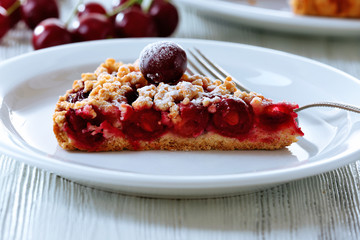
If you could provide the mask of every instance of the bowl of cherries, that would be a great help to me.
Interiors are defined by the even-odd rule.
[[[164,37],[167,37],[173,34],[177,27],[179,20],[178,9],[168,0],[153,0],[149,1],[137,0],[114,0],[110,10],[106,8],[99,2],[86,2],[79,0],[78,4],[74,6],[73,13],[65,23],[59,19],[59,8],[56,0],[0,0],[0,40],[12,28],[20,21],[24,21],[28,28],[32,30],[32,45],[35,50],[69,43],[112,38]]]

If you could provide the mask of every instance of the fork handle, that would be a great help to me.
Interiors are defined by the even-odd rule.
[[[357,113],[360,113],[360,108],[354,106],[340,103],[330,102],[316,102],[318,103],[313,103],[302,106],[294,110],[296,112],[298,112],[308,108],[315,107],[330,107],[342,109],[350,111]]]

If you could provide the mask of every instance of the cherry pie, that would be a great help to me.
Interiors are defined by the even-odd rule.
[[[65,95],[60,97],[53,116],[53,129],[59,144],[63,149],[70,150],[98,151],[139,150],[198,150],[279,149],[296,142],[298,137],[303,135],[295,120],[297,115],[293,110],[297,108],[296,104],[285,102],[276,103],[257,93],[248,93],[238,90],[230,77],[223,82],[218,80],[212,81],[208,77],[197,75],[192,76],[182,73],[179,78],[173,81],[164,81],[165,75],[144,73],[144,68],[151,71],[151,67],[147,66],[146,54],[133,64],[124,64],[109,58],[97,68],[95,72],[82,74],[81,79],[74,82],[72,89],[68,90]]]

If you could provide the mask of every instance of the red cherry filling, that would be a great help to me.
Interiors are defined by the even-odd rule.
[[[276,104],[272,104],[266,107],[263,111],[259,116],[258,125],[263,128],[267,130],[277,131],[275,130],[277,130],[283,126],[290,124],[294,124],[295,127],[296,125],[295,120],[294,120],[297,116],[297,114],[292,110],[295,108],[286,103],[278,103]]]
[[[151,141],[156,139],[169,131],[183,137],[197,137],[207,130],[215,132],[223,136],[237,138],[239,139],[244,138],[255,125],[267,130],[276,131],[284,127],[291,127],[301,135],[303,134],[296,124],[294,119],[297,115],[292,111],[296,106],[285,103],[267,105],[256,117],[251,106],[240,99],[228,98],[230,99],[223,99],[214,105],[215,111],[209,114],[208,108],[190,103],[185,105],[181,103],[179,105],[179,112],[181,120],[179,122],[173,123],[169,117],[167,112],[157,111],[153,109],[145,109],[135,110],[128,104],[122,105],[121,110],[117,107],[109,107],[105,110],[101,110],[95,106],[87,106],[77,110],[69,109],[65,115],[66,119],[65,130],[69,137],[78,149],[90,151],[98,151],[102,143],[108,138],[112,136],[126,136],[134,147],[136,148],[138,141]],[[75,102],[85,97],[83,91],[81,90],[72,95],[68,101]],[[132,98],[128,95],[128,102]]]
[[[175,124],[173,130],[175,133],[183,137],[196,137],[202,134],[207,126],[207,125],[209,118],[209,114],[206,108],[190,103],[186,105],[180,103],[180,113],[181,121]]]
[[[239,99],[224,99],[216,104],[216,111],[213,116],[212,120],[213,126],[215,131],[222,135],[230,137],[238,137],[248,133],[253,126],[253,112],[250,106],[243,101]]]
[[[96,151],[100,145],[104,142],[105,138],[110,134],[120,136],[122,135],[121,131],[113,126],[113,122],[115,122],[119,117],[120,113],[117,108],[109,109],[105,112],[100,111],[97,107],[93,106],[76,110],[70,109],[66,112],[65,117],[66,117],[65,130],[68,136],[74,141],[74,145],[78,148],[84,150],[92,151]],[[96,113],[96,117],[93,117],[92,110]]]
[[[101,133],[97,133],[93,134],[92,133],[88,131],[89,132],[82,131],[86,129],[87,129],[87,125],[88,121],[78,114],[77,114],[75,110],[71,109],[69,109],[66,114],[66,119],[65,130],[70,138],[70,139],[75,140],[75,146],[79,148],[80,149],[86,150],[95,151],[98,146],[104,141],[104,137]]]
[[[161,136],[165,131],[165,126],[161,124],[162,117],[160,112],[153,109],[143,109],[141,110],[134,110],[128,120],[123,121],[123,131],[128,137],[130,139],[134,141],[141,140],[147,140],[147,141],[155,139]]]

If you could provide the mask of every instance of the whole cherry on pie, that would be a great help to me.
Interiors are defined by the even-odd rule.
[[[186,53],[182,47],[177,44],[173,42],[167,41],[160,41],[148,45],[144,48],[140,54],[140,71],[149,82],[157,84],[161,82],[172,84],[177,82],[182,76],[186,70],[187,66],[187,57]]]

